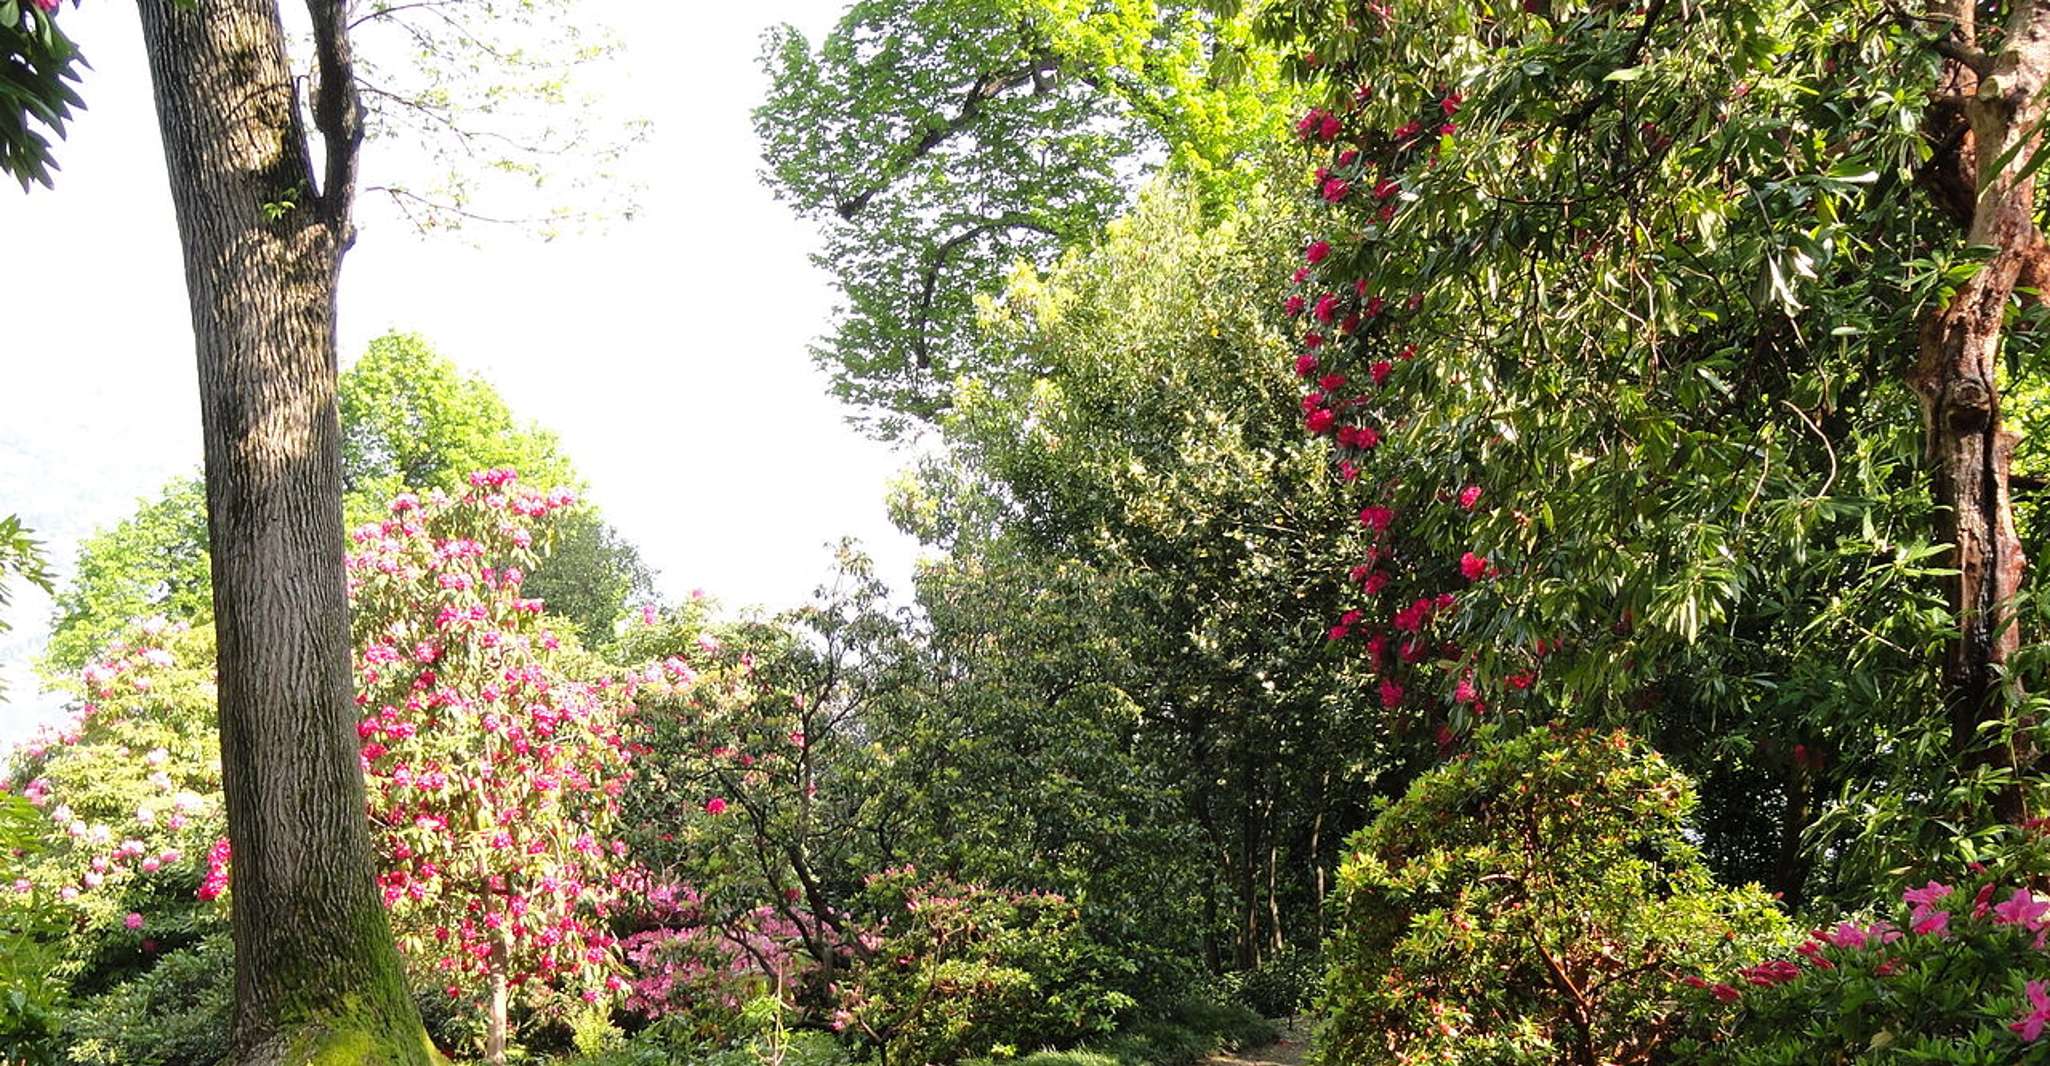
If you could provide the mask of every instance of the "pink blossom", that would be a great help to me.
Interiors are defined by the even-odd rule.
[[[2050,992],[2046,992],[2045,982],[2032,980],[2025,984],[2025,993],[2029,1002],[2029,1008],[2023,1016],[2009,1025],[2010,1029],[2021,1036],[2023,1041],[2032,1043],[2040,1037],[2046,1024],[2050,1024]]]

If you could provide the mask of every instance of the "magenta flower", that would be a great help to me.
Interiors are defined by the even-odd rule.
[[[2046,992],[2045,982],[2032,980],[2026,983],[2025,992],[2031,1008],[2020,1018],[2010,1024],[2009,1028],[2021,1036],[2024,1042],[2034,1042],[2040,1037],[2046,1024],[2050,1024],[2050,992]]]
[[[2050,904],[2039,901],[2026,889],[2017,888],[2010,898],[1992,908],[1996,921],[2002,924],[2021,925],[2033,930],[2042,924],[2044,914],[2050,911]]]

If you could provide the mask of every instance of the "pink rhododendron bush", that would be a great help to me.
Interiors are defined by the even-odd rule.
[[[488,1048],[500,1046],[516,1009],[552,1019],[624,995],[626,967],[611,928],[623,898],[638,885],[616,822],[631,755],[621,729],[632,711],[633,679],[603,667],[553,631],[539,601],[522,595],[522,582],[572,498],[523,489],[510,470],[481,472],[461,497],[401,495],[386,519],[355,531],[347,564],[356,649],[358,727],[382,895],[418,985],[455,1002],[460,1031],[481,1029]],[[78,678],[75,716],[34,739],[15,756],[8,785],[47,815],[48,850],[9,879],[8,892],[45,894],[70,909],[81,933],[71,970],[75,987],[93,988],[224,929],[233,868],[223,815],[212,707],[213,655],[209,629],[149,623],[106,650]]]
[[[2038,826],[1994,838],[1981,861],[1909,883],[1889,907],[1810,931],[1805,941],[1759,964],[1688,979],[1704,1000],[1735,1005],[1732,1036],[1710,1059],[1733,1066],[1789,1066],[1841,1062],[1904,1062],[1982,1066],[2050,1063],[2050,952],[2050,897],[2037,892],[2050,863]]]
[[[1691,783],[1627,734],[1540,729],[1481,747],[1424,776],[1349,842],[1338,874],[1326,996],[1330,1019],[1320,1038],[1325,1062],[1333,1064],[1466,1063],[1593,1066],[1669,1061],[1717,1034],[1720,1018],[1684,979],[1708,980],[1758,963],[1791,940],[1786,921],[1763,890],[1718,886],[1687,837],[1684,821],[1694,801]]]
[[[81,963],[88,968],[129,965],[138,957],[191,943],[207,933],[225,931],[225,912],[210,904],[225,887],[226,844],[214,710],[212,630],[152,621],[135,627],[84,668],[72,689],[76,708],[68,718],[39,732],[15,754],[6,785],[46,815],[45,851],[13,874],[7,891],[48,895],[71,912],[83,940],[97,945],[98,956]]]
[[[418,970],[432,971],[453,1000],[482,993],[490,1050],[504,1047],[508,1000],[515,991],[537,1010],[556,1006],[563,991],[592,1003],[624,989],[610,920],[620,905],[628,847],[617,835],[618,800],[630,775],[623,722],[631,712],[632,682],[593,666],[549,627],[541,601],[522,595],[523,576],[535,563],[552,521],[573,505],[569,495],[522,490],[509,469],[473,474],[471,491],[460,497],[399,495],[387,520],[355,530],[347,567],[357,659],[356,696],[380,886],[403,950]]]

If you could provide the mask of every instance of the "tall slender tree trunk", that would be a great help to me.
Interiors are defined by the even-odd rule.
[[[2040,139],[2040,127],[2050,108],[2050,0],[2021,0],[2013,7],[1994,53],[1980,53],[1972,0],[1942,0],[1933,15],[1949,22],[1950,80],[1961,98],[1971,144],[1960,155],[1974,171],[1968,241],[1994,250],[1992,256],[1946,305],[1930,310],[1921,324],[1918,357],[1908,379],[1921,401],[1944,539],[1954,545],[1949,598],[1961,632],[1945,653],[1944,684],[1955,748],[1970,763],[2017,770],[2032,761],[2033,754],[1983,734],[1982,726],[2001,717],[2007,709],[2001,669],[2019,645],[2012,609],[2026,563],[2015,530],[2009,494],[2009,467],[2017,437],[2003,425],[1998,376],[2004,320],[2021,276],[2035,273],[2044,242],[2033,221],[2034,179],[2020,174]],[[2023,816],[2024,798],[2018,786],[2005,789],[1996,798],[1996,811],[2009,820]]]
[[[501,1066],[505,1063],[509,1038],[509,1001],[510,933],[501,927],[493,936],[491,948],[487,1029],[485,1051],[485,1061],[493,1066]]]
[[[195,8],[141,0],[141,13],[182,246],[197,350],[219,666],[219,729],[234,878],[232,922],[236,969],[232,1064],[309,1063],[411,1064],[438,1061],[406,985],[383,909],[373,889],[364,791],[352,725],[349,628],[343,579],[335,341],[336,275],[349,238],[348,201],[357,138],[341,4],[310,2],[325,79],[313,109],[327,140],[330,189],[318,196],[279,12],[269,0],[205,0]]]

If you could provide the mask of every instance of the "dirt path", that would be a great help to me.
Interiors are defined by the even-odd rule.
[[[1208,1058],[1203,1066],[1302,1066],[1307,1049],[1310,1031],[1306,1024],[1299,1022],[1283,1026],[1280,1039],[1275,1043],[1261,1048],[1235,1053],[1216,1053]]]

